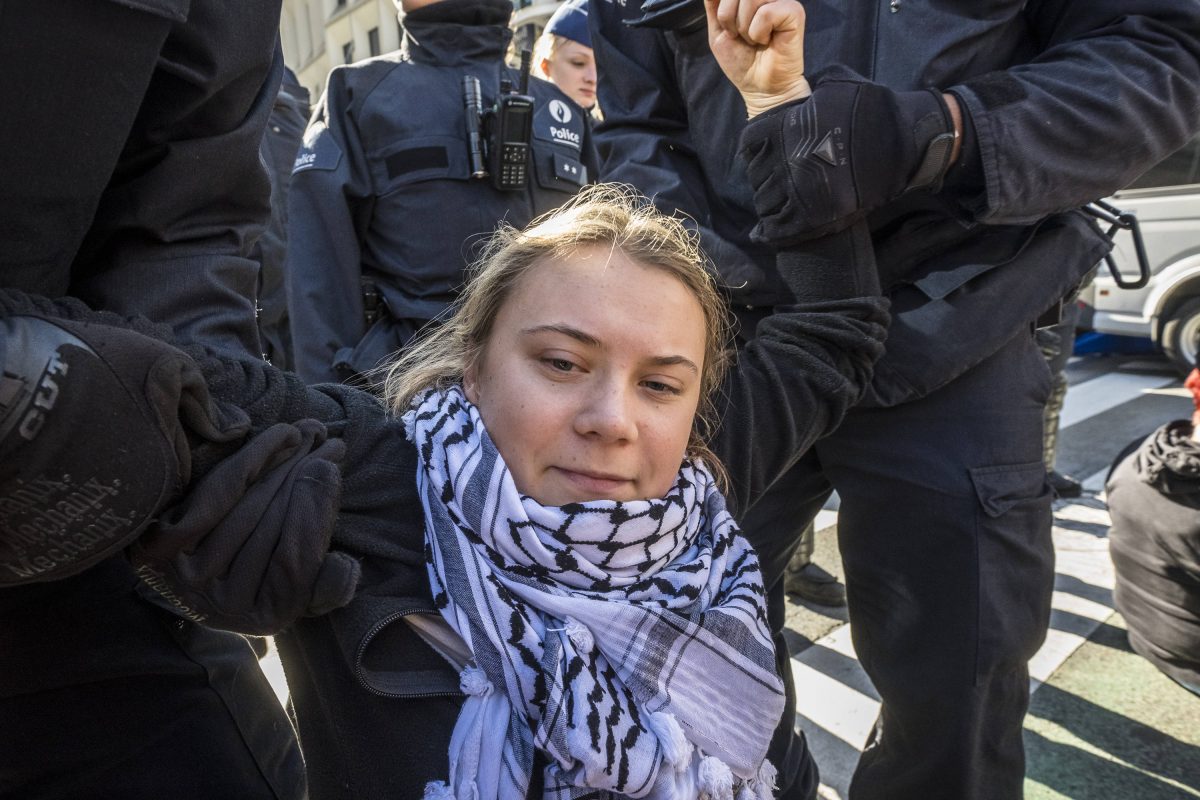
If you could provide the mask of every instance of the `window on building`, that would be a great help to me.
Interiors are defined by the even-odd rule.
[[[343,63],[348,64],[353,61],[354,50],[354,46],[353,42],[349,42],[342,45]]]
[[[369,52],[371,56],[378,56],[381,52],[379,27],[368,30],[368,36]]]
[[[340,9],[346,6],[348,0],[335,0],[335,10]]]

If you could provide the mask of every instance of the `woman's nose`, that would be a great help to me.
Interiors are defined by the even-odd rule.
[[[633,408],[634,399],[629,392],[617,387],[608,387],[591,395],[576,417],[576,431],[582,435],[597,437],[606,442],[628,442],[637,439],[637,426]]]

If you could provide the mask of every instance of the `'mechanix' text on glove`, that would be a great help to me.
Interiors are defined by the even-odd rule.
[[[160,510],[178,496],[191,477],[196,447],[207,445],[233,449],[249,429],[249,419],[235,407],[214,403],[194,362],[186,354],[162,342],[123,328],[15,313],[0,319],[0,586],[64,578],[77,573],[116,552],[141,533]]]

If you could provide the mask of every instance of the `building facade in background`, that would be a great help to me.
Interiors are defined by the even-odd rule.
[[[391,0],[283,0],[280,29],[285,61],[296,73],[302,85],[309,90],[314,101],[323,93],[328,72],[335,67],[399,49],[401,35],[396,4]],[[513,18],[516,48],[530,47],[561,0],[514,0],[516,11]]]

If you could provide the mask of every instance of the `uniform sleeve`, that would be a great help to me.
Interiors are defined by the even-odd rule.
[[[691,142],[690,126],[685,103],[675,76],[672,56],[660,31],[625,26],[624,19],[637,16],[638,7],[610,2],[598,2],[591,5],[589,23],[598,72],[598,97],[604,120],[594,129],[602,181],[630,184],[652,198],[663,211],[681,211],[689,217],[687,224],[700,234],[702,246],[727,280],[737,283],[742,270],[755,260],[703,223],[708,206],[703,171]],[[730,113],[744,113],[741,108]]]
[[[778,307],[760,323],[725,382],[718,407],[722,421],[711,446],[731,478],[728,493],[733,508],[743,513],[821,437],[833,431],[863,395],[872,378],[875,364],[882,354],[889,318],[881,290],[872,241],[865,222],[859,222],[843,231],[797,245],[786,225],[773,226],[764,233],[776,253],[777,270],[798,302]],[[739,156],[745,160],[757,207],[769,207],[793,182],[785,165],[790,155],[777,133],[779,114],[768,113],[749,122],[740,139]]]
[[[987,193],[973,203],[983,221],[991,223],[1026,223],[1112,193],[1185,143],[1200,125],[1200,3],[1195,0],[1037,0],[1026,5],[1027,26],[1039,40],[1038,55],[1025,64],[975,77],[950,88],[966,108],[974,127]]]
[[[752,340],[738,353],[738,360],[722,388],[717,405],[720,424],[710,445],[729,475],[728,496],[734,513],[743,513],[821,437],[832,432],[862,396],[872,377],[875,362],[881,357],[889,319],[887,301],[878,295],[878,281],[868,235],[861,223],[854,228],[804,245],[804,250],[779,252],[779,271],[791,284],[804,284],[805,295],[800,303],[779,307],[759,324]]]
[[[344,70],[333,70],[326,90],[311,120],[295,162],[288,199],[288,249],[286,257],[285,280],[296,372],[309,383],[340,380],[331,367],[338,349],[355,345],[366,332],[361,287],[360,231],[371,213],[372,197],[363,148],[351,106],[352,94],[346,87]]]
[[[170,324],[181,337],[232,350],[260,354],[254,312],[258,265],[248,256],[269,215],[269,185],[257,152],[282,73],[282,55],[277,46],[278,9],[256,0],[234,6],[192,3],[186,23],[174,25],[161,50],[135,126],[101,200],[75,264],[73,292],[93,306],[128,314],[140,314]]]

